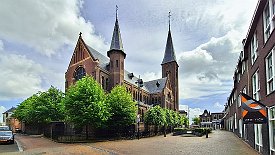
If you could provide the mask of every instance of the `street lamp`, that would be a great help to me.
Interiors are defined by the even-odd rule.
[[[140,137],[139,123],[140,121],[139,109],[139,105],[141,103],[139,103],[141,98],[139,97],[141,97],[140,88],[143,87],[143,81],[144,80],[140,79],[140,75],[137,81],[137,82],[134,83],[138,84],[138,105],[137,103],[138,107],[138,111],[137,120],[138,136],[138,141]]]

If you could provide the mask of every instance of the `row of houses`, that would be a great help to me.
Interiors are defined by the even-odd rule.
[[[275,26],[275,0],[259,0],[246,37],[242,42],[243,44],[243,51],[241,51],[233,77],[234,84],[225,106],[225,116],[224,121],[226,129],[233,132],[256,150],[263,154],[275,154],[275,92],[274,94],[275,86],[275,60],[275,34],[274,30]],[[259,101],[267,106],[268,118],[268,122],[264,124],[244,124],[242,118],[241,97],[241,93],[244,93]]]

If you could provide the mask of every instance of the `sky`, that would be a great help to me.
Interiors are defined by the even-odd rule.
[[[39,91],[45,91],[52,85],[64,91],[65,74],[77,40],[79,32],[82,32],[82,37],[87,44],[106,56],[110,45],[115,19],[116,4],[118,7],[118,16],[123,45],[126,54],[125,69],[139,76],[145,81],[161,78],[161,64],[164,54],[168,30],[168,12],[171,11],[171,29],[174,47],[179,69],[180,109],[190,110],[190,118],[202,114],[204,109],[216,112],[222,111],[233,85],[233,75],[239,54],[242,49],[241,41],[245,38],[257,4],[258,0],[186,0],[182,1],[160,0],[70,0],[62,1],[50,0],[44,1],[28,0],[24,1],[2,0],[0,7],[0,106],[1,113],[14,106],[18,105],[26,98]]]

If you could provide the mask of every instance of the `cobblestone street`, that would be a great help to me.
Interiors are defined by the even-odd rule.
[[[23,152],[3,153],[1,154],[34,154],[32,155],[41,154],[90,154],[94,155],[115,154],[130,155],[150,154],[165,155],[169,154],[174,155],[174,154],[193,155],[247,155],[257,155],[258,153],[243,142],[232,133],[230,132],[217,130],[210,134],[209,133],[209,138],[204,137],[173,136],[170,134],[166,137],[160,136],[148,138],[143,138],[139,140],[126,140],[112,141],[92,143],[85,143],[67,144],[57,143],[45,138],[38,136],[23,136],[17,135],[17,140],[19,144],[24,150]]]

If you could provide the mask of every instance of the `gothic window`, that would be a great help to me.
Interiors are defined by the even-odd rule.
[[[143,102],[146,103],[146,96],[144,94],[143,98]]]
[[[116,60],[116,67],[118,67],[118,60]]]
[[[75,77],[74,77],[76,81],[77,81],[86,75],[85,69],[82,67],[78,67],[75,73]]]
[[[109,82],[108,78],[107,77],[106,79],[106,83],[105,86],[107,90]]]
[[[104,85],[105,81],[104,76],[102,76],[102,80],[101,85],[102,83],[102,88],[105,89]]]
[[[158,101],[159,105],[161,102],[161,98],[159,96]]]
[[[113,61],[111,61],[110,67],[113,68]]]

